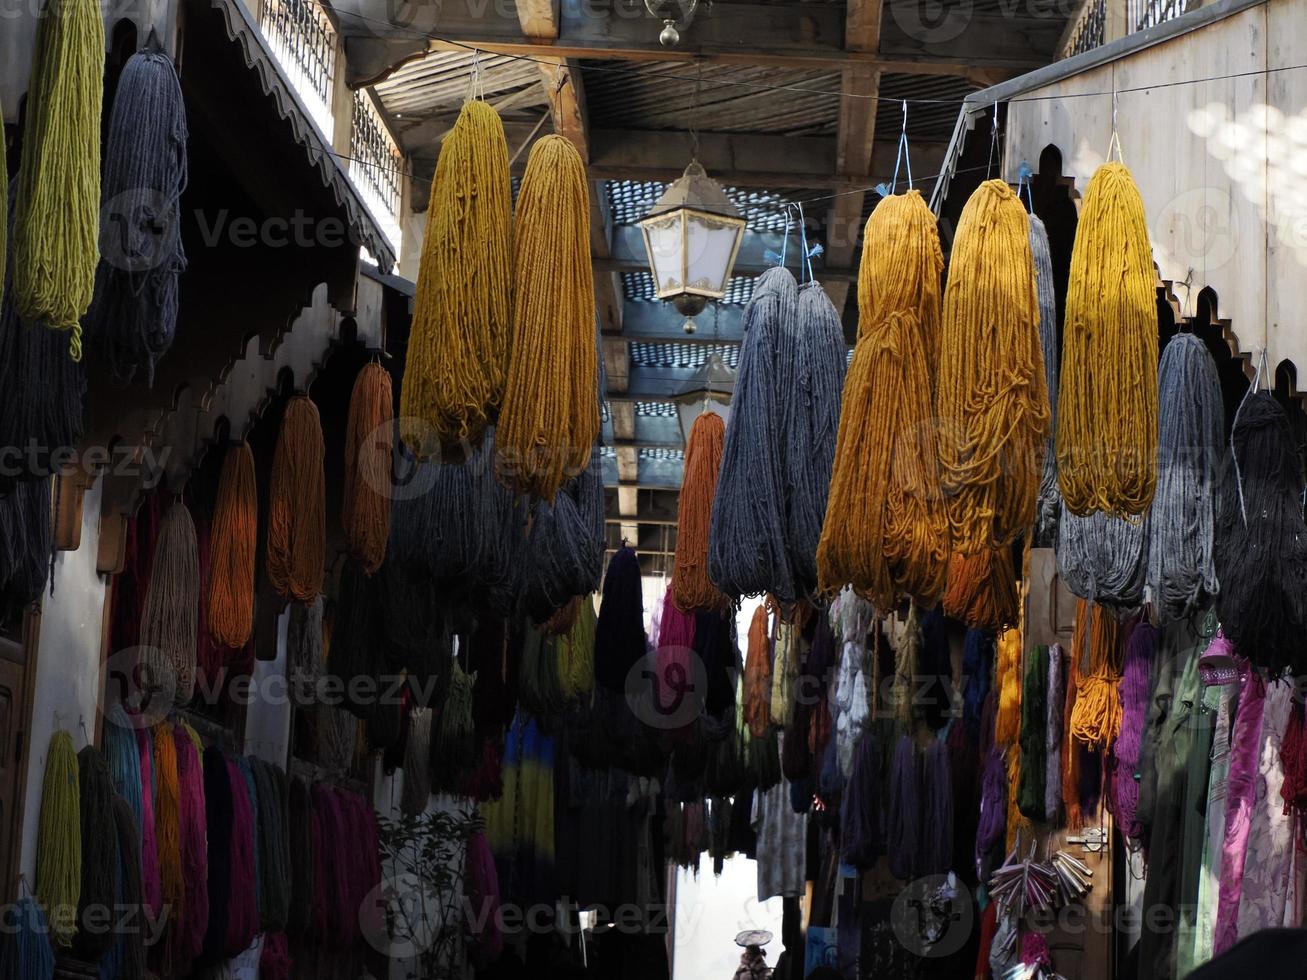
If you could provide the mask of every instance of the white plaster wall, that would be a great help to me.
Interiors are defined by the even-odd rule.
[[[47,748],[56,726],[55,713],[60,714],[60,725],[72,733],[75,746],[79,749],[88,743],[78,722],[81,718],[88,733],[95,733],[100,690],[100,655],[106,580],[96,571],[102,481],[98,478],[83,496],[81,546],[77,552],[58,552],[55,563],[53,596],[47,591],[43,600],[30,736],[31,754],[28,768],[22,835],[21,871],[34,883],[38,828]]]

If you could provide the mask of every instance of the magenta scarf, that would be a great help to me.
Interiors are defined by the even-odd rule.
[[[1231,743],[1229,775],[1227,784],[1225,834],[1222,851],[1217,917],[1213,953],[1217,956],[1234,944],[1238,936],[1238,912],[1250,828],[1257,795],[1261,730],[1266,692],[1263,680],[1246,660],[1239,664],[1241,690]]]

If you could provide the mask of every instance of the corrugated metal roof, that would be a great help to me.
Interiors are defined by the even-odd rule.
[[[637,416],[650,417],[676,417],[677,413],[676,406],[669,402],[651,402],[637,401],[635,409]]]
[[[882,98],[917,100],[941,100],[934,102],[909,102],[907,118],[907,129],[910,141],[916,139],[937,142],[946,142],[950,136],[964,98],[978,87],[966,79],[952,76],[929,76],[885,73],[881,77],[879,93]],[[878,105],[876,121],[876,135],[879,140],[896,140],[902,127],[902,113],[900,108],[889,102],[882,102]]]

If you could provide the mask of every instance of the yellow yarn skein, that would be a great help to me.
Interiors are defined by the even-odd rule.
[[[487,103],[474,99],[464,104],[454,127],[442,145],[433,182],[402,388],[401,412],[407,421],[403,434],[407,446],[421,458],[441,453],[460,458],[479,443],[491,416],[501,403],[506,375],[512,308],[512,204],[507,144],[500,115]]]
[[[57,730],[51,737],[43,779],[36,862],[36,898],[45,910],[53,942],[56,947],[69,947],[76,932],[82,873],[79,767],[71,735],[65,730]]]
[[[1113,162],[1098,167],[1086,190],[1073,250],[1067,295],[1056,438],[1059,485],[1068,510],[1083,516],[1099,510],[1123,516],[1144,514],[1152,502],[1157,478],[1158,411],[1158,334],[1154,269],[1143,202],[1126,166]]]

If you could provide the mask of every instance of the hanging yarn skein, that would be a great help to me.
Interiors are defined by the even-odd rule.
[[[114,942],[113,931],[95,928],[99,916],[116,905],[119,855],[116,825],[113,812],[114,793],[108,767],[102,755],[94,746],[87,745],[77,755],[78,772],[81,850],[81,882],[78,894],[77,913],[78,931],[74,941],[74,954],[81,960],[97,962]]]
[[[51,737],[44,771],[36,859],[36,898],[47,913],[51,938],[55,947],[69,947],[75,934],[82,875],[82,850],[79,764],[70,732],[58,730]]]
[[[1138,606],[1142,602],[1147,575],[1147,554],[1149,534],[1148,518],[1126,518],[1098,511],[1086,516],[1078,516],[1064,503],[1058,530],[1057,559],[1059,574],[1071,592],[1081,598],[1122,609]]]
[[[391,496],[393,392],[389,373],[379,363],[368,363],[358,374],[351,395],[346,434],[341,523],[349,553],[371,574],[379,568],[385,556],[390,524],[390,502]]]
[[[959,218],[944,295],[936,405],[940,423],[940,475],[955,548],[964,555],[1008,544],[1032,524],[1038,500],[1050,414],[1039,331],[1040,314],[1030,240],[1029,219],[1011,187],[999,179],[983,182],[968,200]]]
[[[778,401],[786,400],[783,452],[787,556],[794,576],[796,595],[807,596],[818,586],[817,553],[826,509],[841,412],[841,400],[847,365],[847,350],[839,314],[820,282],[810,281],[799,288],[795,326],[797,353],[786,391],[778,391]]]
[[[0,975],[17,980],[53,980],[55,964],[49,926],[40,905],[29,895],[23,895],[15,905],[8,906],[2,913],[5,929],[4,939],[0,943]]]
[[[1307,532],[1301,504],[1304,482],[1287,415],[1272,395],[1258,392],[1249,394],[1237,412],[1231,437],[1231,450],[1222,486],[1220,519],[1216,529],[1215,568],[1221,587],[1215,601],[1223,632],[1241,654],[1273,672],[1291,665],[1297,670],[1305,662],[1302,639],[1307,623]]]
[[[499,470],[501,479],[519,491],[551,501],[568,476],[578,474],[588,463],[600,429],[593,275],[590,252],[589,208],[585,166],[571,141],[552,134],[537,141],[531,149],[517,200],[514,249],[515,297],[510,361],[498,431]]]
[[[1010,545],[993,549],[986,549],[971,555],[954,554],[950,560],[946,591],[943,600],[944,611],[949,616],[959,620],[972,629],[999,632],[1018,623],[1019,601],[1017,591],[1017,578]]]
[[[1147,584],[1161,623],[1182,617],[1219,591],[1213,555],[1224,408],[1216,365],[1203,341],[1191,333],[1174,335],[1163,350],[1158,373],[1159,409],[1157,485],[1149,518]]]
[[[611,557],[604,579],[601,604],[595,631],[595,680],[610,692],[623,693],[631,670],[646,656],[646,639],[643,614],[643,594],[640,562],[634,550],[624,546]]]
[[[1056,440],[1059,486],[1069,511],[1082,516],[1097,510],[1119,515],[1143,515],[1153,499],[1157,473],[1158,406],[1156,281],[1143,202],[1129,170],[1121,163],[1109,162],[1099,167],[1088,184],[1080,212],[1070,269],[1065,315]]]
[[[1082,615],[1088,615],[1088,675],[1079,676],[1075,703],[1068,721],[1068,732],[1072,738],[1097,750],[1106,749],[1117,738],[1121,724],[1121,703],[1120,688],[1122,661],[1119,640],[1119,623],[1104,606],[1080,601],[1077,605],[1077,622]],[[1072,655],[1081,656],[1079,648]]]
[[[47,0],[38,19],[29,85],[13,233],[15,303],[20,316],[71,333],[68,351],[74,361],[82,359],[80,319],[91,303],[99,254],[101,109],[106,45],[100,7],[94,0]]]
[[[151,576],[142,614],[140,663],[154,672],[155,679],[178,707],[188,704],[194,694],[200,591],[198,550],[194,523],[185,504],[179,498],[164,515],[155,545]]]
[[[797,285],[792,274],[784,267],[772,267],[758,277],[744,315],[744,333],[737,377],[712,509],[708,559],[710,580],[731,599],[770,593],[782,601],[792,601],[796,596],[785,544],[785,496],[781,420],[776,381],[778,344],[782,333],[792,329],[797,313]]]
[[[258,502],[254,458],[249,444],[245,441],[227,446],[220,474],[210,536],[210,551],[208,571],[206,628],[215,642],[231,649],[242,649],[248,641],[253,628],[255,567],[257,543]]]
[[[312,601],[322,590],[325,556],[325,487],[323,467],[323,436],[317,407],[307,395],[295,395],[287,403],[275,450],[270,480],[266,572],[275,591],[284,598],[305,602]]]
[[[939,340],[941,252],[935,218],[917,191],[881,199],[865,225],[864,240],[878,245],[863,250],[858,280],[859,334],[844,386],[838,437],[818,557],[819,586],[829,594],[847,584],[883,609],[891,609],[901,595],[931,607],[944,591],[949,551],[949,529],[939,488],[933,382]]]
[[[1050,413],[1050,422],[1044,450],[1042,475],[1040,484],[1036,523],[1041,542],[1050,544],[1061,512],[1061,497],[1057,479],[1057,463],[1053,437],[1056,432],[1060,338],[1049,236],[1041,219],[1032,212],[1029,216],[1029,237],[1035,275],[1039,315],[1039,333]]]
[[[99,246],[100,256],[92,304],[85,322],[91,344],[120,384],[127,385],[142,368],[148,384],[153,386],[155,363],[171,346],[175,331],[179,297],[178,281],[187,264],[181,235],[180,200],[188,179],[186,148],[188,132],[181,86],[172,59],[162,52],[140,51],[128,58],[118,82],[107,129],[102,180]]]
[[[672,584],[674,599],[682,610],[711,609],[724,610],[730,602],[712,582],[708,570],[708,555],[712,509],[719,477],[726,427],[721,415],[710,409],[697,416],[691,429],[686,450],[682,484],[679,496],[675,562]]]
[[[508,152],[502,121],[490,103],[474,99],[464,103],[454,126],[441,143],[432,189],[414,304],[411,335],[402,386],[401,416],[422,422],[423,431],[403,433],[406,446],[421,459],[442,453],[460,458],[480,443],[485,427],[503,400],[513,313],[513,253],[512,206]],[[587,330],[593,330],[592,318],[587,318]]]

